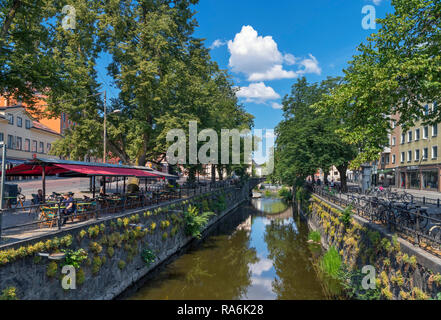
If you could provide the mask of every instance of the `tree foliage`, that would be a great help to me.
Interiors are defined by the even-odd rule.
[[[324,110],[318,110],[316,106],[326,96],[341,83],[341,78],[329,78],[319,83],[309,84],[305,78],[300,78],[292,87],[291,94],[283,99],[284,120],[276,128],[277,136],[275,156],[276,174],[282,182],[292,186],[296,185],[296,180],[303,181],[307,176],[314,175],[320,167],[327,173],[333,164],[338,168],[342,177],[342,184],[349,162],[356,156],[356,149],[351,145],[342,141],[341,137],[336,131],[340,125],[340,121]]]
[[[424,0],[391,0],[395,11],[378,21],[382,26],[378,32],[369,37],[367,43],[358,46],[358,54],[354,56],[345,72],[345,82],[320,103],[322,109],[330,110],[337,117],[345,120],[339,131],[345,141],[358,146],[361,151],[353,165],[358,166],[364,162],[378,159],[378,155],[388,143],[387,135],[391,132],[391,115],[399,115],[398,125],[409,128],[421,119],[424,124],[432,124],[441,121],[441,113],[439,109],[426,113],[425,104],[434,102],[439,105],[441,88],[440,24],[441,20],[441,5],[440,1]]]

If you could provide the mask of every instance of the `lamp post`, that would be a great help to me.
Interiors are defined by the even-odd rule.
[[[5,178],[6,172],[5,174],[6,160],[6,145],[5,141],[0,141],[0,146],[2,146],[2,156],[1,173],[0,194],[0,241],[1,243],[2,235],[2,220],[4,205],[4,194]]]

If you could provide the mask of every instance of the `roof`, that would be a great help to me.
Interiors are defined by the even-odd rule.
[[[59,133],[53,130],[37,121],[34,120],[33,123],[33,128],[38,130],[42,130],[56,135],[61,136]]]
[[[45,170],[46,175],[54,175],[58,174],[68,176],[133,176],[141,178],[157,178],[164,177],[168,179],[178,179],[179,177],[152,170],[146,167],[98,163],[93,163],[77,161],[41,158],[37,158],[25,162],[19,169],[19,166],[7,171],[7,175],[26,176],[38,176],[42,174],[42,167],[43,163],[47,168],[53,168]]]

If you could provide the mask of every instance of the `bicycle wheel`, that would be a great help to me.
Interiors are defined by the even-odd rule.
[[[418,220],[420,229],[424,229],[428,226],[430,217],[426,210],[421,210],[420,213]]]
[[[430,238],[436,242],[437,244],[441,244],[441,226],[439,225],[435,225],[430,228],[429,233]]]

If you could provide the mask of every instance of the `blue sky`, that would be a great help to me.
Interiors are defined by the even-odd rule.
[[[239,94],[246,110],[255,116],[255,127],[261,129],[273,129],[282,118],[282,110],[276,109],[280,104],[282,99],[290,90],[297,77],[305,75],[310,82],[320,81],[328,76],[342,75],[342,71],[356,51],[356,47],[375,31],[362,29],[362,19],[367,15],[362,13],[362,8],[367,5],[374,5],[377,18],[382,18],[389,12],[393,11],[389,0],[278,0],[273,2],[262,0],[202,0],[195,7],[199,24],[195,36],[206,39],[207,48],[217,40],[218,46],[212,48],[211,55],[221,68],[229,70],[237,86],[244,87]]]
[[[274,129],[282,119],[281,101],[284,96],[289,93],[292,85],[298,77],[305,76],[311,82],[320,81],[328,76],[344,75],[342,71],[356,51],[356,47],[379,28],[366,30],[362,26],[362,22],[366,15],[361,12],[365,6],[373,6],[376,17],[381,18],[393,11],[389,0],[279,0],[272,2],[265,0],[201,0],[194,8],[198,12],[195,16],[199,24],[194,36],[205,39],[206,47],[211,47],[211,55],[221,68],[229,71],[235,83],[240,89],[238,96],[248,112],[255,116],[255,129]],[[99,62],[99,80],[107,91],[109,97],[115,97],[118,91],[110,86],[111,80],[102,66],[110,62],[110,56],[104,54]],[[268,154],[265,142],[260,148],[260,154],[255,154],[254,159],[259,163],[266,162]]]

